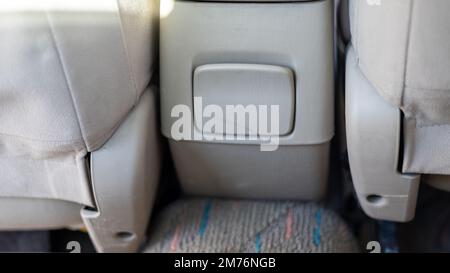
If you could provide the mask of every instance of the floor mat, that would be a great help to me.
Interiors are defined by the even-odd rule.
[[[160,212],[158,216],[152,221],[152,228],[150,234],[150,240],[146,247],[144,252],[213,253],[339,253],[358,252],[358,244],[346,225],[336,214],[315,204],[280,202],[227,201],[215,199],[184,199],[176,202]]]

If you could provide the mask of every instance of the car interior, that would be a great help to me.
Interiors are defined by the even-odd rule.
[[[241,253],[291,253],[450,252],[450,59],[450,0],[42,0],[0,0],[0,252]]]

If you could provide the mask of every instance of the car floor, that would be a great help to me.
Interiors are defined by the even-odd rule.
[[[399,224],[372,220],[363,213],[352,193],[351,185],[339,184],[340,179],[331,180],[329,197],[321,204],[333,214],[340,215],[357,239],[359,246],[359,250],[365,251],[367,242],[378,241],[383,245],[382,252],[450,252],[450,193],[439,191],[425,185],[421,187],[415,220],[409,223]],[[232,205],[241,204],[244,210],[254,210],[248,215],[254,215],[255,219],[262,218],[266,211],[271,211],[279,223],[277,228],[270,228],[275,235],[277,229],[285,231],[288,217],[284,212],[287,203],[299,208],[298,217],[314,222],[315,214],[301,208],[306,203],[294,202],[274,202],[228,201],[212,199],[190,199],[182,196],[173,169],[169,167],[163,170],[163,182],[158,194],[159,198],[156,203],[148,233],[149,240],[142,247],[142,251],[153,252],[163,251],[171,252],[170,247],[177,229],[177,224],[170,220],[174,210],[182,210],[187,211],[179,222],[187,225],[182,228],[187,230],[193,226],[189,218],[202,219],[207,201],[216,204],[216,213],[223,214],[231,220],[237,222],[225,231],[217,219],[211,221],[212,228],[217,223],[216,231],[213,230],[208,240],[213,240],[214,234],[231,231],[242,222],[239,218],[246,218],[245,212],[232,214],[228,207]],[[57,231],[0,232],[0,252],[70,252],[66,244],[73,241],[79,242],[83,253],[96,252],[86,232],[67,230],[55,230]],[[201,242],[197,240],[191,249],[177,249],[181,251],[212,251],[216,250],[225,251],[226,248],[219,247],[215,249],[202,248]],[[277,251],[302,251],[290,245]],[[294,225],[292,233],[297,232],[301,227]],[[249,247],[248,252],[256,251],[257,249]],[[175,208],[179,202],[184,203]],[[178,238],[179,242],[185,238]],[[259,227],[254,225],[255,230]]]

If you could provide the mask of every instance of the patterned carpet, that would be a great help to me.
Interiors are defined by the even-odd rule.
[[[228,201],[213,199],[187,199],[175,202],[161,212],[152,222],[152,228],[145,252],[209,253],[339,253],[358,252],[357,242],[345,224],[336,214],[317,205],[305,203]]]

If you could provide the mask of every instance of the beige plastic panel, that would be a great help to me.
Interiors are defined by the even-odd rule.
[[[279,78],[289,78],[287,71],[291,71],[293,77],[294,95],[289,95],[289,87],[272,96],[272,101],[285,107],[283,116],[279,150],[272,152],[260,152],[262,139],[236,138],[213,139],[194,124],[191,131],[203,136],[204,141],[191,142],[187,141],[177,142],[169,140],[178,176],[184,190],[190,194],[226,197],[276,199],[318,200],[324,195],[328,175],[329,143],[334,134],[333,30],[333,1],[255,3],[207,2],[175,1],[173,9],[161,18],[160,40],[161,103],[162,133],[171,140],[171,127],[178,118],[170,117],[173,106],[186,105],[194,113],[194,96],[199,93],[195,89],[195,71],[211,65],[250,65],[256,67],[271,66],[285,69],[275,81],[280,84]],[[227,76],[220,77],[216,76],[207,86],[209,90],[201,90],[202,96],[218,93],[214,84],[223,80],[223,87],[230,86],[238,90],[231,99],[224,94],[211,102],[224,101],[243,104],[264,102],[269,101],[271,90],[260,91],[266,98],[258,97],[259,91],[253,94],[245,89],[258,81],[237,80]],[[266,84],[269,79],[257,80]],[[289,96],[295,100],[289,104]]]
[[[161,18],[160,33],[161,112],[163,134],[169,138],[177,173],[183,188],[188,194],[226,197],[276,199],[317,200],[324,195],[328,175],[329,143],[334,135],[333,29],[333,1],[324,1],[259,3],[251,1],[245,2],[213,2],[175,1],[173,9]],[[268,86],[260,86],[260,91],[252,93],[248,90],[242,91],[255,83],[275,82],[286,89],[272,95],[272,103],[281,104],[284,108],[279,149],[272,152],[261,152],[259,148],[264,139],[236,138],[213,139],[194,124],[191,129],[197,135],[202,135],[204,140],[174,142],[171,133],[172,126],[178,119],[170,115],[174,106],[185,105],[194,113],[195,80],[195,72],[205,66],[226,64],[232,65],[270,66],[287,69],[276,79],[250,80],[252,76],[242,80],[226,76],[217,77],[208,84],[208,90],[201,90],[202,95],[208,96],[218,92],[213,84],[223,80],[223,87],[230,86],[238,90],[231,99],[224,94],[211,102],[223,101],[241,104],[256,103],[269,101],[271,90],[262,90]],[[294,95],[289,95],[290,84],[281,84],[280,78],[289,77],[287,71],[293,74]],[[289,96],[294,99],[293,104],[289,103]],[[268,98],[258,97],[260,93]]]
[[[188,194],[208,196],[242,198],[253,199],[279,199],[313,201],[319,200],[324,196],[328,177],[329,151],[329,144],[305,146],[283,146],[273,153],[261,152],[259,145],[236,145],[187,142],[177,142],[170,139],[170,144],[177,173],[182,183],[183,188]]]
[[[368,215],[377,219],[404,222],[414,219],[418,191],[420,182],[420,175],[401,174],[398,170],[401,135],[401,113],[399,109],[387,103],[367,80],[359,69],[354,51],[350,48],[347,54],[346,93],[346,106],[347,138],[350,166],[354,184],[361,206]]]
[[[241,105],[244,107],[251,105],[255,106],[254,110],[257,111],[257,106],[262,105],[268,106],[276,104],[279,108],[279,131],[280,135],[287,135],[292,131],[295,111],[295,85],[293,72],[287,68],[278,66],[247,64],[211,64],[197,67],[194,72],[194,87],[193,89],[194,97],[201,97],[203,105],[216,105],[220,106],[223,112],[226,113],[226,105]],[[223,131],[215,127],[216,131],[202,129],[203,134],[216,134],[225,135],[227,126],[233,127],[233,133],[237,131],[239,135],[258,136],[257,128],[249,128],[248,124],[240,124],[238,120],[232,124],[226,124],[226,115],[223,116]],[[194,117],[195,123],[199,120],[203,122],[202,117],[195,117],[196,111],[194,111]],[[197,129],[202,128],[201,124],[196,124]]]
[[[193,111],[193,75],[196,68],[205,65],[226,63],[272,65],[288,68],[293,72],[295,83],[295,113],[293,130],[288,134],[280,138],[280,145],[310,145],[323,144],[330,141],[334,135],[333,26],[333,0],[320,1],[281,3],[228,3],[175,1],[173,8],[168,14],[161,18],[160,27],[161,116],[162,120],[162,132],[166,137],[171,138],[171,127],[178,118],[170,117],[173,106],[186,105]],[[217,142],[239,144],[258,144],[262,141],[247,140],[241,141],[215,141]],[[201,135],[201,131],[193,125],[191,129]]]
[[[157,114],[156,91],[153,86],[143,94],[138,104],[108,142],[100,149],[91,154],[91,176],[97,207],[95,211],[86,209],[82,210],[81,214],[96,248],[100,252],[133,252],[137,251],[144,238],[145,232],[151,212],[159,178],[160,155],[159,146],[159,132],[157,124]]]

